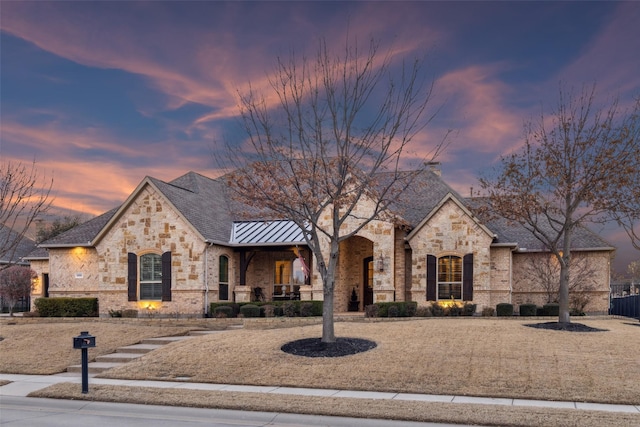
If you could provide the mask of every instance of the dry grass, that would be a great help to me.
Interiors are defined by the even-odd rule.
[[[72,349],[73,337],[80,335],[80,331],[88,331],[96,337],[97,347],[89,350],[89,359],[93,360],[96,356],[111,353],[121,346],[137,343],[146,338],[173,335],[185,335],[188,331],[187,327],[144,326],[93,321],[72,323],[44,323],[26,324],[5,321],[0,324],[0,336],[4,338],[0,343],[0,372],[19,374],[53,374],[65,371],[68,366],[80,363],[81,351]]]
[[[609,426],[630,427],[640,425],[640,415],[632,414],[560,409],[536,408],[488,405],[468,405],[445,403],[430,403],[410,401],[398,401],[279,395],[267,395],[256,393],[238,393],[230,392],[106,386],[102,385],[92,385],[88,394],[82,394],[78,385],[66,383],[55,385],[30,395],[36,397],[47,397],[71,399],[121,402],[175,406],[208,407],[242,410],[311,414],[430,422],[453,423],[493,426],[521,426],[594,427]]]
[[[579,319],[581,323],[609,331],[585,333],[542,330],[524,327],[525,321],[496,319],[431,319],[401,322],[361,323],[338,323],[335,330],[338,336],[364,338],[378,342],[377,349],[356,355],[338,358],[305,358],[282,353],[280,346],[291,340],[320,336],[320,325],[272,330],[242,330],[201,337],[169,345],[121,367],[106,372],[102,375],[110,378],[172,380],[178,377],[188,377],[197,382],[326,388],[440,394],[447,394],[613,403],[640,404],[640,362],[640,328],[623,320],[608,319],[600,320]]]

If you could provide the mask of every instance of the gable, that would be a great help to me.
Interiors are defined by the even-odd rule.
[[[415,236],[421,233],[425,226],[434,227],[440,229],[455,228],[459,231],[465,230],[469,234],[479,233],[484,234],[492,240],[496,236],[483,224],[452,194],[448,193],[423,219],[407,236],[406,240],[410,242]],[[455,217],[455,222],[451,222]]]

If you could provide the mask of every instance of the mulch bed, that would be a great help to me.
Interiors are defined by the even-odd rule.
[[[545,323],[527,324],[523,326],[541,329],[553,330],[575,332],[601,332],[609,330],[590,327],[580,323],[573,323],[547,322]]]
[[[290,342],[282,346],[280,350],[293,355],[308,357],[339,357],[356,354],[370,350],[378,346],[375,342],[368,340],[357,338],[336,338],[336,342],[332,343],[323,343],[320,338],[308,338]]]

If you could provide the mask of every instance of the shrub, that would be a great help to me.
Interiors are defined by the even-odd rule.
[[[233,309],[231,306],[225,305],[222,305],[215,307],[213,311],[213,317],[218,318],[228,318],[233,317]]]
[[[210,303],[210,308],[209,313],[211,313],[213,317],[215,317],[216,309],[219,307],[227,307],[231,308],[231,314],[226,317],[236,317],[239,313],[239,311],[240,305],[236,303],[230,302],[219,302],[217,303],[213,302],[215,303]]]
[[[268,317],[268,318],[276,316],[275,315],[275,307],[272,305],[268,304],[261,307],[264,314],[264,317]]]
[[[519,312],[520,316],[536,316],[537,306],[534,304],[521,304],[519,307]]]
[[[286,317],[294,317],[300,312],[297,310],[296,303],[292,302],[287,301],[282,304],[283,314]]]
[[[115,310],[109,309],[109,311],[108,312],[110,317],[115,318],[121,318],[122,316],[122,310]]]
[[[431,311],[434,317],[441,317],[445,315],[445,311],[443,307],[444,306],[442,306],[436,302],[433,302],[431,307]]]
[[[373,304],[365,306],[365,317],[369,318],[378,317],[379,310],[379,306],[375,304]]]
[[[507,303],[498,303],[496,307],[496,313],[498,317],[502,317],[511,316],[513,315],[513,304]]]
[[[542,305],[544,316],[559,316],[559,304],[557,303],[550,303]]]
[[[38,298],[35,302],[35,306],[41,317],[98,317],[98,298]]]
[[[125,318],[137,318],[138,316],[138,310],[134,309],[124,309],[126,310],[122,310],[122,317]]]
[[[406,306],[406,313],[407,317],[413,317],[416,315],[418,306],[416,301],[416,303],[408,303]]]
[[[378,306],[378,317],[408,317],[414,314],[416,310],[417,306],[417,302],[382,302],[378,303],[373,304]],[[391,315],[389,314],[389,310],[393,307]]]
[[[420,306],[416,308],[416,311],[415,316],[418,317],[432,317],[433,315],[431,309],[431,307],[427,306]]]
[[[399,313],[400,311],[398,307],[399,306],[394,305],[387,307],[387,317],[399,317]]]
[[[493,317],[495,314],[495,309],[492,307],[484,307],[482,311],[482,316],[485,317]]]
[[[252,304],[245,304],[247,305],[242,305],[240,308],[240,313],[243,317],[248,318],[255,318],[260,317],[260,312],[261,312],[260,308],[256,305]]]
[[[475,314],[477,306],[476,304],[468,303],[470,302],[465,302],[463,307],[462,308],[462,315],[465,316],[472,316]]]
[[[302,302],[301,304],[300,302],[300,307],[299,311],[301,317],[309,317],[313,316],[313,304],[309,302]]]
[[[536,308],[536,316],[544,316],[544,309],[542,307],[538,306]]]
[[[453,317],[457,317],[461,315],[462,311],[462,307],[461,307],[454,303],[454,304],[449,307],[448,308],[448,315]],[[445,313],[446,315],[446,311],[445,309]]]

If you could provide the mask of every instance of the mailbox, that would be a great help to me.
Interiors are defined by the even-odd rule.
[[[96,337],[91,335],[87,331],[82,331],[79,336],[73,338],[73,349],[84,349],[96,347],[96,343],[95,341]]]

